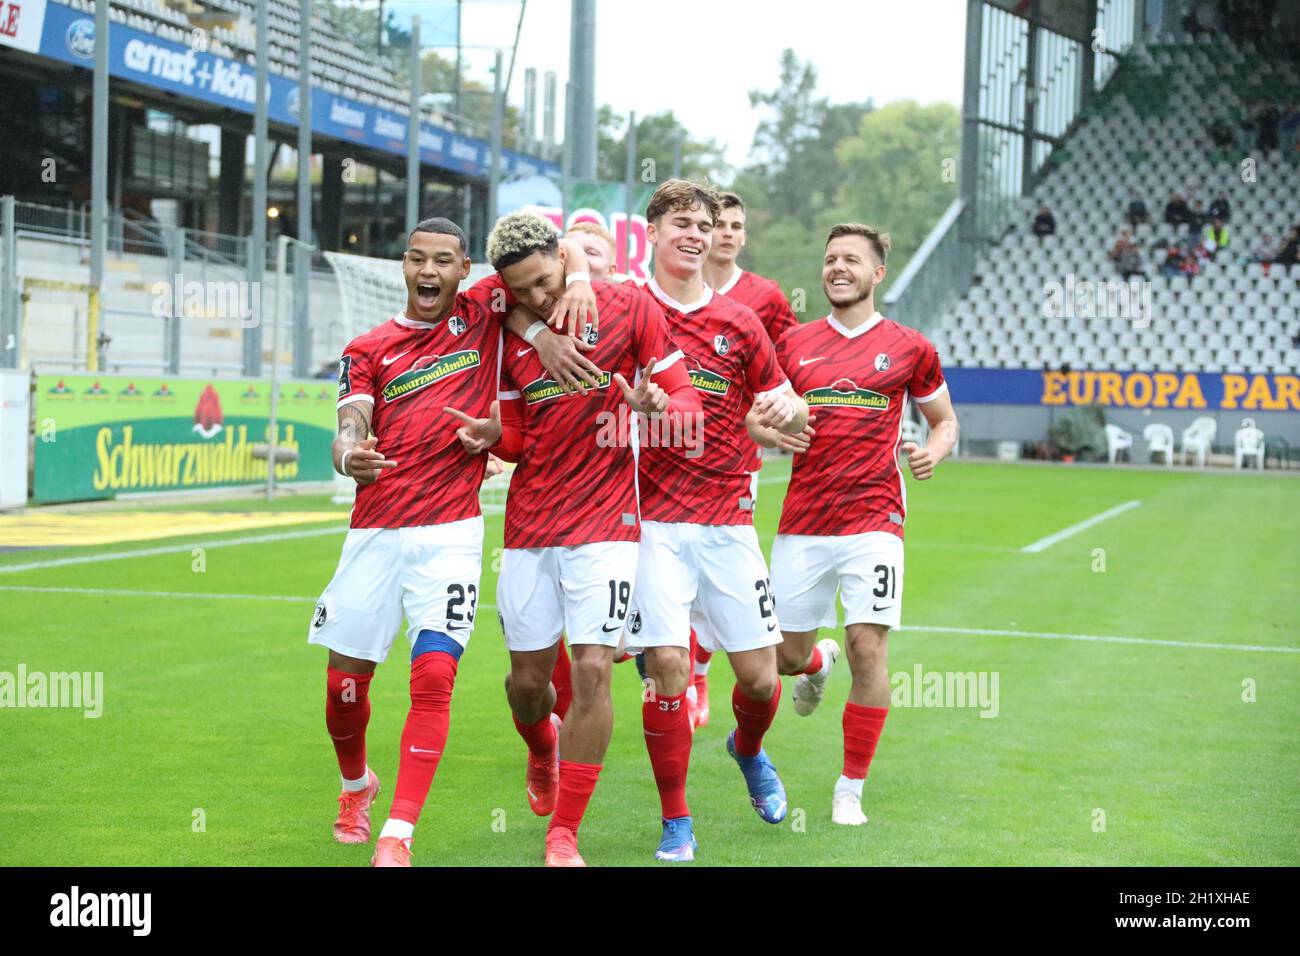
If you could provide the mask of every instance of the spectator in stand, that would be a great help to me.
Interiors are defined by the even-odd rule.
[[[1135,229],[1138,224],[1143,223],[1150,223],[1151,219],[1148,209],[1144,201],[1135,193],[1133,193],[1128,204],[1126,217],[1131,227]]]
[[[1160,271],[1166,278],[1172,278],[1182,274],[1182,265],[1184,254],[1182,246],[1178,242],[1167,247],[1165,259]]]
[[[1207,213],[1211,219],[1218,219],[1226,223],[1230,222],[1231,216],[1231,209],[1229,200],[1225,192],[1220,192],[1212,202]]]
[[[1197,9],[1197,5],[1193,3],[1188,6],[1187,12],[1184,16],[1182,22],[1183,29],[1191,35],[1193,42],[1197,41],[1203,28],[1199,21]]]
[[[1201,247],[1198,246],[1196,251],[1189,252],[1182,257],[1179,264],[1179,269],[1180,273],[1189,279],[1201,273],[1201,263],[1200,258],[1196,253]]]
[[[1053,235],[1056,230],[1056,220],[1046,204],[1041,204],[1033,223],[1032,231],[1041,240],[1044,236]]]
[[[1271,104],[1266,104],[1256,117],[1258,129],[1257,145],[1262,152],[1279,148],[1278,128],[1280,116],[1277,107]]]
[[[1254,105],[1245,105],[1243,114],[1239,124],[1239,137],[1238,148],[1242,155],[1248,155],[1254,150],[1260,134],[1258,126],[1253,116]]]
[[[1209,128],[1209,132],[1212,140],[1217,147],[1221,149],[1229,149],[1235,143],[1235,137],[1231,126],[1224,119],[1218,119]]]
[[[1202,201],[1197,199],[1189,213],[1186,222],[1189,241],[1194,243],[1200,240],[1205,225],[1209,220]]]
[[[1284,153],[1291,153],[1297,150],[1297,142],[1300,138],[1300,110],[1293,102],[1282,115],[1278,125],[1280,146]]]
[[[1191,211],[1185,199],[1181,194],[1174,192],[1166,205],[1164,212],[1164,222],[1175,226],[1184,224],[1188,221]]]
[[[1137,275],[1144,279],[1147,278],[1141,266],[1140,246],[1132,240],[1129,229],[1122,229],[1108,256],[1115,264],[1122,277],[1127,280],[1133,275]]]
[[[1277,265],[1292,265],[1300,260],[1300,229],[1293,226],[1289,231],[1274,261]]]
[[[1202,244],[1209,258],[1214,258],[1220,250],[1225,249],[1229,246],[1230,238],[1230,230],[1220,217],[1215,217],[1204,227],[1202,237]]]
[[[1252,261],[1263,264],[1270,264],[1276,259],[1279,249],[1279,245],[1269,233],[1265,233],[1252,251]]]

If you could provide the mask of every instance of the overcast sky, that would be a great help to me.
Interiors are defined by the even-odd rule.
[[[745,163],[757,121],[747,96],[749,89],[772,90],[777,83],[781,50],[789,45],[801,60],[811,59],[817,69],[819,93],[838,103],[873,98],[878,105],[894,100],[944,101],[960,106],[966,0],[687,0],[597,0],[596,104],[608,103],[622,114],[631,108],[641,115],[672,109],[694,138],[714,138],[725,147],[729,164]],[[537,67],[541,99],[541,74],[551,69],[559,73],[561,111],[568,70],[570,0],[528,0],[510,94],[511,103],[522,103],[523,69]],[[466,44],[510,44],[520,7],[510,0],[466,0],[463,28]],[[472,76],[486,80],[492,54],[480,50],[468,54]]]

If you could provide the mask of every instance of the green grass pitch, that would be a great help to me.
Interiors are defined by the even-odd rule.
[[[840,768],[840,715],[850,676],[841,660],[818,712],[800,719],[786,698],[766,744],[789,789],[791,816],[782,826],[763,824],[722,744],[730,726],[730,672],[720,656],[711,671],[713,722],[696,735],[688,791],[700,842],[699,865],[1192,865],[1300,863],[1300,601],[1300,481],[1282,477],[960,463],[942,465],[930,483],[911,482],[903,630],[891,636],[890,672],[997,672],[1000,709],[991,719],[970,708],[893,707],[864,793],[867,827],[842,829],[829,822],[830,791]],[[186,539],[73,550],[0,554],[0,671],[103,671],[105,711],[98,720],[60,709],[0,710],[0,862],[13,865],[365,865],[372,847],[335,845],[329,836],[338,788],[337,768],[323,724],[325,651],[304,643],[313,603],[336,566],[342,535],[208,548],[202,574],[189,551],[5,573],[2,567],[74,554],[154,549]],[[508,664],[495,613],[492,552],[501,542],[500,515],[489,518],[479,626],[460,666],[449,743],[413,843],[416,865],[540,865],[545,822],[529,813],[523,789],[524,749],[511,724],[501,683]],[[580,839],[590,865],[649,865],[659,834],[657,799],[642,739],[636,669],[616,667],[614,737]],[[401,639],[374,682],[369,760],[385,785],[374,815],[376,832],[390,804],[407,695],[407,656]],[[787,464],[767,464],[756,520],[765,551],[775,534]],[[1030,543],[1131,499],[1142,504],[1036,553],[1021,552]],[[1133,643],[920,630],[905,626],[1138,638]],[[1254,645],[1288,652],[1177,646],[1147,641]],[[277,508],[328,509],[325,498],[291,498]],[[289,530],[276,528],[203,538],[198,543]],[[257,506],[244,499],[202,506],[243,511]]]

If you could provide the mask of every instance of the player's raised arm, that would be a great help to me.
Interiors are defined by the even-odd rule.
[[[770,390],[757,395],[751,411],[759,425],[787,435],[800,435],[808,425],[809,411],[806,403],[787,382],[783,388]]]
[[[569,335],[580,335],[589,323],[593,330],[598,329],[598,310],[586,255],[580,244],[571,239],[559,238],[560,257],[564,264],[565,293],[558,300],[548,322],[558,329],[566,329]]]
[[[762,424],[759,416],[753,408],[745,418],[746,429],[751,438],[762,447],[779,449],[792,453],[802,453],[808,450],[816,434],[814,427],[816,417],[810,415],[803,430],[797,433],[788,433]]]
[[[379,478],[384,470],[396,467],[398,463],[388,459],[376,449],[378,438],[370,433],[372,405],[363,401],[353,401],[338,408],[338,430],[332,446],[334,468],[341,474],[352,478],[360,485],[370,484]]]
[[[908,466],[915,478],[922,481],[931,477],[935,466],[950,454],[958,439],[959,427],[950,395],[944,388],[927,400],[914,399],[930,426],[930,434],[924,446],[919,446],[914,442],[903,442],[902,449],[908,456]]]
[[[586,388],[596,388],[601,370],[581,353],[594,348],[582,339],[570,335],[551,331],[547,323],[523,305],[517,305],[507,317],[506,328],[536,350],[538,357],[550,376],[568,390],[586,394]]]

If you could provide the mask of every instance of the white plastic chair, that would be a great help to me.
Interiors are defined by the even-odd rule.
[[[1148,446],[1149,455],[1152,461],[1157,453],[1164,453],[1166,465],[1172,467],[1175,450],[1173,429],[1167,424],[1154,423],[1146,426],[1143,432],[1143,437]]]
[[[1204,467],[1206,456],[1209,452],[1218,428],[1213,418],[1205,417],[1196,418],[1192,425],[1182,433],[1182,456],[1185,463],[1188,454],[1195,454],[1198,467]]]
[[[1242,469],[1246,458],[1255,458],[1258,467],[1262,470],[1264,466],[1265,449],[1264,434],[1258,427],[1248,426],[1237,430],[1234,437],[1235,459],[1235,468]]]
[[[1119,451],[1133,448],[1133,436],[1116,425],[1112,424],[1105,424],[1105,431],[1107,438],[1109,463],[1114,464]]]

